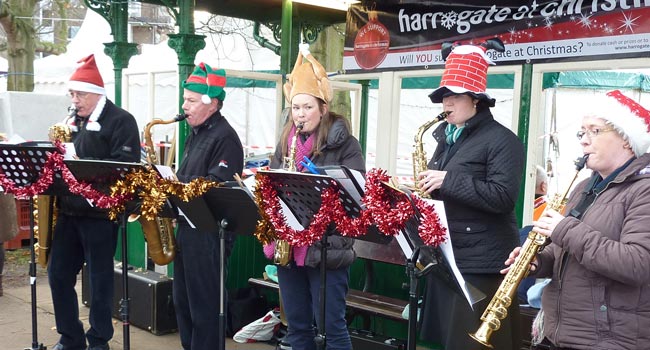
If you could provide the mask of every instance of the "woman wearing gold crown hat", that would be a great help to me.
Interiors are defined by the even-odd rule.
[[[435,199],[444,201],[455,260],[465,280],[486,294],[487,298],[471,307],[465,298],[452,290],[443,282],[429,275],[424,296],[424,306],[420,336],[426,340],[442,344],[446,350],[478,350],[482,346],[467,335],[478,328],[481,315],[503,279],[500,271],[511,250],[519,244],[518,229],[514,211],[523,174],[525,153],[522,143],[515,134],[495,120],[489,110],[496,102],[486,93],[487,69],[492,62],[484,52],[495,42],[489,41],[483,46],[465,45],[455,46],[447,58],[440,86],[429,95],[433,103],[442,103],[444,111],[449,112],[446,120],[432,132],[438,144],[426,170],[418,175],[420,188]],[[519,349],[520,341],[518,304],[514,303],[508,310],[509,315],[492,338],[492,344],[499,350]]]
[[[332,93],[325,70],[310,53],[307,44],[303,44],[292,73],[284,87],[285,97],[290,104],[291,112],[285,124],[271,164],[272,168],[282,168],[282,160],[289,155],[294,134],[298,131],[294,156],[297,171],[307,171],[301,163],[305,156],[311,159],[315,166],[336,165],[344,165],[352,169],[365,172],[365,163],[358,140],[352,135],[349,120],[329,110]],[[292,247],[293,258],[288,267],[278,266],[278,277],[283,304],[288,323],[287,339],[293,350],[307,350],[316,349],[314,323],[320,321],[320,247],[318,243],[308,247]],[[326,349],[352,350],[351,343],[345,318],[345,300],[348,289],[349,267],[355,259],[355,254],[352,249],[353,239],[333,235],[328,238],[329,245],[327,253],[326,311],[325,316]],[[272,256],[274,248],[272,244],[264,248],[267,258]]]

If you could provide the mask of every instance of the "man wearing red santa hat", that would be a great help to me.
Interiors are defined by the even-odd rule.
[[[48,268],[48,276],[53,302],[57,330],[60,335],[59,342],[51,349],[56,350],[107,350],[109,341],[113,335],[112,315],[113,297],[113,258],[117,242],[118,225],[109,219],[106,210],[90,206],[85,197],[72,195],[60,197]],[[137,122],[131,114],[115,105],[106,97],[103,81],[96,64],[94,56],[90,55],[80,61],[80,65],[71,77],[68,86],[74,113],[63,121],[70,129],[77,156],[81,159],[91,159],[128,162],[138,162],[140,158],[140,143]],[[89,318],[90,327],[84,335],[83,323],[79,320],[78,299],[75,289],[78,274],[85,261],[87,265],[91,298]]]

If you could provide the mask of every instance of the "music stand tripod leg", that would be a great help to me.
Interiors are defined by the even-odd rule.
[[[326,264],[327,254],[327,233],[324,233],[321,242],[321,252],[320,275],[321,282],[320,289],[320,316],[319,314],[320,323],[317,328],[318,332],[314,339],[317,349],[322,350],[326,348],[326,317],[325,313],[326,307],[326,274],[327,268]]]
[[[34,228],[35,224],[33,215],[30,215],[30,257],[29,270],[31,294],[32,334],[32,344],[31,348],[25,348],[25,350],[46,350],[47,348],[43,346],[43,344],[38,342],[37,323],[37,312],[36,305],[37,301],[36,278],[37,276],[35,250],[34,246],[35,242],[34,233]],[[33,213],[34,209],[34,204],[33,197],[30,197],[29,202],[30,213]]]
[[[122,298],[120,302],[120,314],[123,325],[123,350],[130,350],[130,332],[129,327],[130,321],[129,316],[130,312],[129,307],[128,274],[128,270],[127,227],[127,221],[128,215],[126,209],[121,216],[121,236],[122,242],[121,246],[122,254],[121,260],[122,266]]]
[[[413,255],[407,259],[407,273],[409,277],[409,304],[408,327],[407,350],[415,350],[417,341],[417,332],[418,310],[418,282],[417,264],[420,248],[416,248],[413,252]]]
[[[220,251],[219,262],[219,280],[220,284],[219,309],[219,325],[218,350],[225,350],[225,339],[226,335],[225,332],[226,328],[225,309],[225,239],[226,229],[228,225],[228,221],[224,218],[219,223],[219,247]]]

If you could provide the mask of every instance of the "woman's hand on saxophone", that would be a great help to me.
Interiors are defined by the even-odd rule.
[[[508,267],[499,271],[502,274],[507,274],[509,271],[511,267],[510,267],[516,260],[520,253],[521,247],[517,247],[513,249],[513,250],[509,255],[505,262],[503,263]],[[532,262],[530,263],[531,267],[530,268],[530,272],[535,271],[538,265],[537,260],[537,258],[534,258]]]
[[[533,227],[533,231],[545,236],[550,237],[555,228],[560,221],[566,217],[551,208],[547,208],[541,217],[536,221],[532,221]]]
[[[418,188],[424,193],[430,193],[434,190],[441,188],[442,184],[447,173],[446,171],[430,170],[426,170],[418,174]]]

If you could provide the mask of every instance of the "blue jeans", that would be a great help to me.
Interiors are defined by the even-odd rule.
[[[48,269],[48,276],[54,309],[57,331],[61,336],[59,341],[66,350],[86,349],[86,339],[90,347],[105,344],[113,337],[112,313],[114,284],[114,262],[113,257],[116,249],[118,224],[105,219],[59,215],[53,238]],[[91,299],[89,317],[90,328],[84,336],[84,329],[79,317],[78,297],[75,288],[78,274],[85,260],[87,264]]]
[[[278,276],[281,296],[285,313],[288,323],[288,330],[287,339],[293,350],[312,350],[317,349],[313,339],[316,335],[315,323],[320,326],[320,289],[321,283],[320,270],[316,268],[291,266],[290,268],[278,267]],[[326,307],[325,316],[326,350],[351,350],[352,348],[345,318],[346,304],[345,300],[348,288],[349,267],[333,270],[327,270],[326,283]]]

